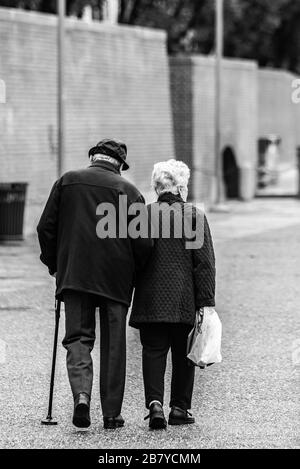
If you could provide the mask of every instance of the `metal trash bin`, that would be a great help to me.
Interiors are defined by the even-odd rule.
[[[0,241],[12,241],[23,240],[23,230],[24,212],[27,187],[28,183],[0,183]]]

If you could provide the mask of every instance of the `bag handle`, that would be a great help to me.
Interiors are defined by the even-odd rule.
[[[203,333],[202,332],[202,327],[204,316],[204,309],[203,307],[196,311],[196,327],[199,334]]]

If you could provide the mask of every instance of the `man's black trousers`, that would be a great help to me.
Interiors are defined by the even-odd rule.
[[[141,341],[143,348],[143,373],[145,392],[146,407],[149,408],[149,404],[154,400],[159,400],[163,405],[164,395],[164,380],[169,349],[171,349],[172,369],[170,407],[176,406],[186,410],[190,409],[193,391],[195,368],[189,364],[187,357],[186,359],[187,341],[188,335],[192,328],[191,326],[183,324],[150,323],[141,325],[140,330]]]
[[[93,365],[91,355],[95,340],[95,310],[99,305],[100,315],[100,394],[103,417],[115,417],[120,414],[123,400],[126,369],[126,324],[127,306],[106,298],[82,292],[66,290],[63,296],[65,307],[66,333],[62,344],[67,350],[67,367],[70,384],[74,398],[78,394],[83,392],[91,396],[93,379]]]

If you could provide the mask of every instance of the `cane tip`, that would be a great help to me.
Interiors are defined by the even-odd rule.
[[[41,421],[42,426],[43,425],[57,425],[58,422],[57,421],[52,419],[47,418]]]

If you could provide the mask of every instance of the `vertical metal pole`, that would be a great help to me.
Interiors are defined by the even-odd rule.
[[[297,148],[297,158],[298,166],[297,164],[298,168],[298,192],[297,196],[300,200],[300,146],[298,147]]]
[[[64,170],[65,141],[65,101],[64,78],[65,45],[65,13],[66,9],[65,4],[65,0],[57,0],[58,12],[58,25],[57,44],[58,62],[57,66],[58,104],[58,149],[57,172],[57,176],[59,177],[63,174]]]
[[[223,19],[224,12],[224,5],[223,0],[215,0],[216,19],[215,32],[216,55],[215,74],[215,170],[217,187],[216,202],[217,205],[222,203],[223,199],[223,176],[221,152],[221,142],[222,120],[221,121],[222,113],[222,66],[223,50],[224,18]]]
[[[6,86],[4,80],[0,79],[0,103],[5,104],[6,102]]]

